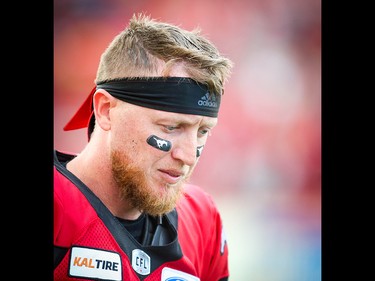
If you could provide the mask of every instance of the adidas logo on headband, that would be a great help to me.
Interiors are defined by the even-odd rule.
[[[213,95],[211,96],[208,91],[207,93],[198,100],[198,105],[201,106],[214,107],[218,107],[218,105],[216,101],[216,97]]]

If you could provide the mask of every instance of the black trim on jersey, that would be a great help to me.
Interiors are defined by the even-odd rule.
[[[54,259],[54,268],[56,268],[60,263],[63,259],[66,254],[68,253],[69,249],[70,248],[58,247],[60,246],[55,246],[53,247]]]
[[[151,259],[151,265],[150,274],[161,265],[167,262],[180,259],[183,255],[178,239],[177,234],[178,224],[177,226],[178,216],[176,209],[163,216],[163,228],[166,228],[168,235],[172,236],[172,242],[162,245],[143,246],[128,232],[121,222],[117,219],[94,193],[80,180],[66,168],[64,163],[74,158],[75,156],[60,152],[55,149],[54,164],[57,170],[73,183],[85,196],[95,210],[98,216],[103,222],[109,230],[121,248],[126,253],[131,263],[132,259],[132,251],[135,249],[140,249],[149,255]],[[144,280],[148,276],[137,274],[140,280]],[[54,253],[58,254],[59,250]]]

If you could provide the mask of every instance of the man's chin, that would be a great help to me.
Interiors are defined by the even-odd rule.
[[[183,193],[182,194],[182,189],[179,187],[168,187],[171,188],[176,188],[178,189],[175,193],[170,196],[165,197],[161,196],[157,198],[154,199],[156,199],[154,203],[149,205],[144,208],[144,212],[149,214],[153,216],[163,215],[170,212],[175,208]]]

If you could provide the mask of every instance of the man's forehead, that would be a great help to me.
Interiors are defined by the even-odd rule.
[[[158,122],[165,123],[181,124],[192,125],[199,124],[204,125],[210,127],[214,127],[217,123],[219,118],[215,117],[210,117],[199,115],[179,113],[164,111],[145,108],[152,116],[153,120]]]

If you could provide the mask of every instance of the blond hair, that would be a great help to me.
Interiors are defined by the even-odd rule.
[[[115,37],[101,56],[95,82],[96,83],[119,79],[126,77],[154,77],[160,75],[167,76],[172,68],[177,65],[181,65],[191,78],[199,82],[207,85],[210,91],[219,94],[223,93],[224,84],[230,75],[233,64],[229,59],[221,55],[217,49],[208,39],[201,36],[199,29],[188,31],[171,24],[156,21],[143,14],[138,14],[138,16],[133,15],[127,27]]]

